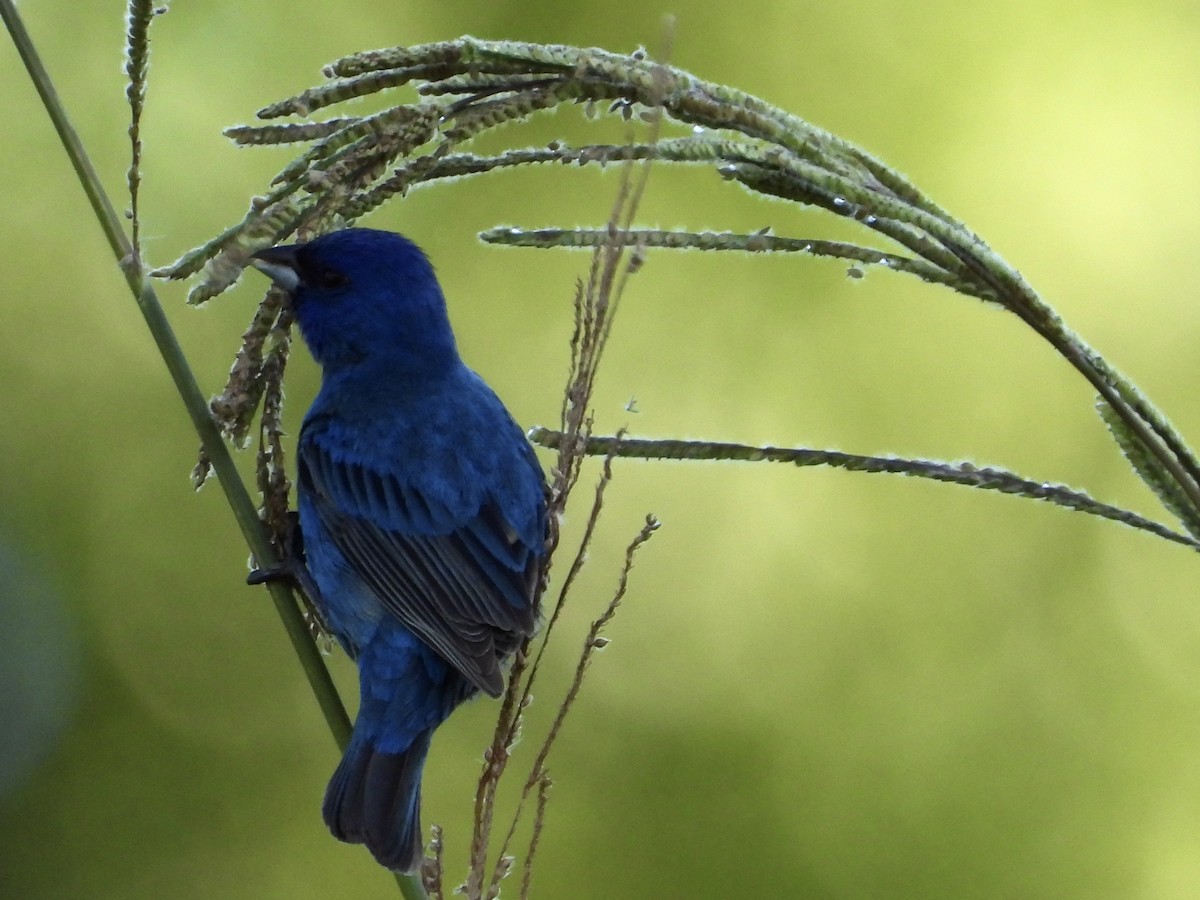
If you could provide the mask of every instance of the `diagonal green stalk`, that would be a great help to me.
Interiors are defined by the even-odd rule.
[[[206,402],[156,295],[85,150],[20,19],[11,0],[0,0],[0,13],[51,120],[150,331],[204,447],[214,467],[237,522],[259,566],[269,568],[279,562],[259,519],[255,506],[212,419]],[[280,581],[269,582],[269,590],[336,740],[342,745],[348,739],[350,722],[290,589]]]
[[[256,507],[209,412],[209,408],[158,299],[77,134],[12,0],[0,0],[0,15],[53,124],[101,228],[115,256],[214,469],[240,529],[259,567],[269,568],[280,562],[258,517]],[[351,722],[290,588],[276,579],[266,586],[331,732],[340,748],[349,741]],[[418,875],[395,875],[405,900],[423,900],[427,897]]]

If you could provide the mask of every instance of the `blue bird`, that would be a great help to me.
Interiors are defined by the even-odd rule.
[[[365,845],[384,867],[411,872],[424,858],[419,814],[421,773],[433,732],[460,703],[482,691],[494,697],[503,692],[502,663],[535,628],[536,587],[547,540],[544,477],[528,441],[496,395],[460,358],[432,264],[415,244],[394,233],[353,227],[304,243],[259,251],[251,262],[288,292],[301,333],[322,371],[322,383],[299,434],[297,495],[304,564],[297,567],[327,625],[359,669],[360,705],[350,741],[324,796],[323,816],[335,838]]]

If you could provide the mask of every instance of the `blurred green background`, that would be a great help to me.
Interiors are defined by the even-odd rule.
[[[666,524],[640,557],[630,594],[551,762],[556,784],[533,888],[538,897],[999,897],[1188,898],[1200,896],[1200,565],[1184,548],[1047,506],[927,483],[761,466],[619,463],[602,530],[568,624],[578,634],[609,596],[623,548],[650,510]],[[393,897],[396,888],[360,848],[341,846],[323,830],[318,803],[337,755],[265,593],[243,586],[247,552],[215,485],[194,496],[187,479],[197,441],[14,53],[3,41],[0,385],[0,896],[7,898]],[[742,87],[855,141],[900,168],[1009,258],[1085,337],[1139,382],[1188,435],[1198,435],[1200,179],[1200,9],[1194,2],[806,3],[625,2],[568,7],[554,2],[182,2],[156,24],[145,134],[144,236],[150,261],[163,264],[233,221],[287,157],[286,151],[234,149],[219,133],[265,103],[317,83],[321,64],[355,50],[471,34],[631,49],[661,46],[663,14],[679,16],[672,61],[706,78]],[[1084,381],[1010,317],[935,288],[877,270],[854,282],[835,261],[654,254],[624,300],[596,404],[600,429],[975,460],[1085,487],[1103,499],[1155,511],[1095,417]],[[494,224],[598,224],[608,215],[615,175],[558,167],[421,190],[366,221],[414,236],[438,264],[464,352],[526,424],[554,423],[565,366],[571,295],[587,254],[484,248],[473,234]],[[26,0],[21,9],[86,144],[119,203],[127,158],[121,55],[123,4]],[[750,198],[713,174],[656,169],[639,221],[650,225],[828,234],[822,217]],[[445,825],[452,878],[461,870],[478,759],[495,708],[479,701],[439,731],[425,781],[425,821]],[[206,392],[218,390],[262,284],[259,280],[196,312],[176,284],[161,293]],[[574,637],[557,644],[525,744],[553,709],[576,654]],[[299,353],[288,383],[293,423],[316,389],[313,365]],[[505,135],[517,146],[594,128],[571,116]],[[340,654],[330,664],[353,695],[353,674]]]

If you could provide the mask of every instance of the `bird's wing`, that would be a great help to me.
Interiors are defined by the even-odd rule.
[[[463,521],[452,521],[453,515],[394,476],[351,462],[336,459],[316,441],[302,441],[298,455],[300,484],[326,533],[340,552],[388,610],[480,689],[496,697],[504,689],[495,641],[510,642],[533,633],[535,622],[532,600],[542,548],[529,545],[490,499]]]

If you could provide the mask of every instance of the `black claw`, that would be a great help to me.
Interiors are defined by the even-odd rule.
[[[319,588],[308,569],[303,544],[303,539],[297,513],[292,512],[288,514],[290,528],[284,540],[286,549],[283,558],[278,565],[267,568],[255,568],[247,575],[246,583],[253,586],[260,585],[273,581],[286,581],[301,593],[307,608],[320,628],[328,632],[329,629],[320,610],[322,603]]]
[[[311,576],[308,572],[298,514],[293,511],[288,514],[287,532],[283,537],[284,550],[283,557],[278,565],[267,568],[256,568],[249,573],[246,580],[247,585],[259,585],[272,581],[284,580],[307,593],[313,582]]]
[[[247,585],[258,585],[277,580],[288,580],[295,584],[299,583],[291,567],[282,565],[277,567],[262,569],[253,569],[247,576],[246,581]]]

